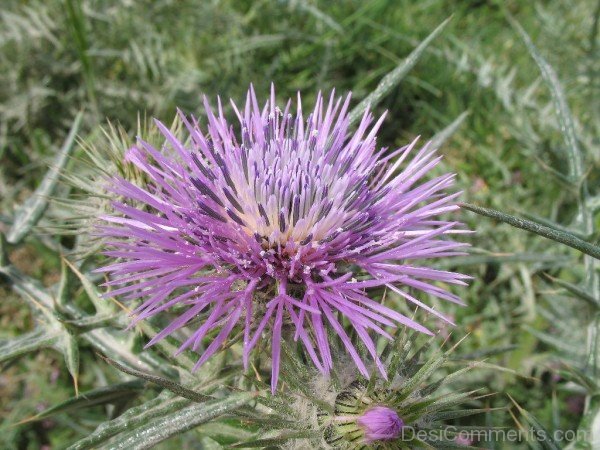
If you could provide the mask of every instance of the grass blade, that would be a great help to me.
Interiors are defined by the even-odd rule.
[[[354,125],[368,108],[374,108],[393,88],[397,86],[400,82],[416,64],[432,41],[440,34],[452,18],[449,18],[445,20],[406,57],[403,62],[384,77],[374,91],[364,99],[350,112],[349,119],[350,125]]]
[[[89,54],[89,45],[88,38],[89,34],[87,30],[86,19],[80,0],[67,0],[65,3],[65,8],[67,20],[75,48],[82,67],[82,72],[86,87],[88,97],[94,113],[97,117],[98,113],[98,108],[95,85],[95,74]]]
[[[442,130],[435,134],[431,141],[431,148],[438,148],[442,146],[458,129],[469,115],[469,111],[465,111],[458,116],[458,117]]]

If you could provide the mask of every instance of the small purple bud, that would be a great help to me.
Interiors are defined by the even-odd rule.
[[[404,426],[404,423],[395,410],[381,406],[377,406],[367,410],[357,421],[358,425],[365,431],[365,438],[367,442],[391,440],[398,438],[401,430]]]

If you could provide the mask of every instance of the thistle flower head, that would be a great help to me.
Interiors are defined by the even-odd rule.
[[[369,409],[360,416],[357,420],[357,424],[364,430],[365,436],[365,441],[370,442],[392,440],[398,438],[404,423],[395,410],[384,406],[376,406]]]
[[[442,221],[436,216],[457,209],[456,194],[447,194],[454,177],[448,173],[423,182],[422,178],[438,164],[439,158],[428,144],[418,150],[416,142],[391,152],[377,146],[375,137],[385,117],[376,120],[366,111],[356,129],[351,132],[348,111],[351,96],[341,99],[332,93],[328,102],[319,94],[314,110],[304,117],[299,96],[293,113],[291,100],[280,110],[273,89],[269,101],[261,108],[251,87],[243,109],[231,104],[239,122],[235,127],[226,120],[220,100],[215,113],[205,100],[206,123],[179,114],[189,138],[181,140],[160,122],[155,122],[166,143],[158,149],[141,139],[127,152],[126,159],[145,175],[146,184],[135,184],[122,177],[112,178],[109,189],[121,199],[113,203],[113,213],[102,217],[106,223],[100,231],[107,239],[106,255],[118,260],[99,270],[111,273],[112,295],[144,300],[135,310],[133,324],[171,309],[179,315],[148,343],[152,345],[200,317],[199,325],[183,340],[179,351],[203,349],[196,366],[200,366],[228,340],[237,326],[243,327],[243,358],[245,365],[262,334],[269,332],[272,351],[272,390],[276,389],[280,360],[280,342],[284,324],[293,329],[293,338],[301,341],[314,365],[326,375],[333,365],[327,329],[335,331],[360,372],[368,377],[369,371],[343,324],[348,322],[385,378],[385,370],[378,357],[372,333],[391,338],[385,328],[401,325],[429,334],[429,329],[368,296],[369,289],[387,288],[417,306],[445,320],[449,320],[407,292],[409,287],[457,304],[460,300],[436,283],[464,284],[463,275],[419,266],[415,261],[458,254],[462,245],[443,237],[456,231],[457,223]],[[205,349],[202,340],[214,331],[214,338]]]

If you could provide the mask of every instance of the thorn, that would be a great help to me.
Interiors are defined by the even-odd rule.
[[[10,427],[14,427],[18,426],[31,422],[36,421],[40,419],[38,415],[34,415],[34,416],[29,417],[21,420],[10,425]]]
[[[76,374],[72,374],[73,382],[74,382],[75,396],[78,397],[79,397],[78,377]]]

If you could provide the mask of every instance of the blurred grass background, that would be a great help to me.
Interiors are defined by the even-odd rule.
[[[417,134],[428,139],[466,112],[466,119],[442,149],[445,168],[457,172],[464,200],[504,210],[530,214],[569,224],[575,211],[572,193],[552,174],[565,163],[560,132],[548,90],[540,80],[539,70],[506,17],[509,12],[523,26],[559,76],[577,121],[578,137],[585,152],[591,187],[598,184],[600,159],[599,135],[600,55],[598,37],[600,2],[592,0],[502,1],[483,0],[253,1],[132,1],[72,0],[2,1],[0,15],[0,227],[6,227],[13,209],[34,190],[67,133],[77,111],[84,110],[83,139],[93,142],[108,119],[135,133],[139,115],[172,121],[176,106],[189,113],[200,113],[201,94],[242,100],[250,82],[263,97],[273,81],[282,100],[301,90],[305,104],[310,104],[318,90],[352,91],[357,102],[369,93],[385,75],[443,20],[452,15],[452,21],[405,80],[376,109],[389,111],[379,143],[399,147]],[[509,394],[550,428],[576,429],[582,412],[584,395],[562,381],[558,371],[560,364],[576,364],[584,351],[584,320],[589,311],[540,276],[545,273],[577,281],[583,274],[571,269],[576,254],[534,236],[464,213],[462,218],[474,229],[472,254],[452,266],[476,277],[470,287],[460,291],[468,306],[462,309],[441,305],[456,316],[456,339],[471,333],[462,348],[520,374],[493,372],[472,381]],[[47,352],[21,359],[0,373],[0,448],[59,448],[86,430],[66,417],[17,427],[11,424],[73,394],[73,387],[60,355]],[[50,284],[56,281],[61,268],[57,257],[34,239],[9,256],[15,265]],[[32,328],[32,320],[23,302],[0,286],[0,338],[8,338]],[[94,365],[94,354],[83,352],[80,385],[89,388],[103,384],[105,375]],[[515,426],[508,413],[493,424]],[[506,404],[506,396],[490,400],[490,406]]]

